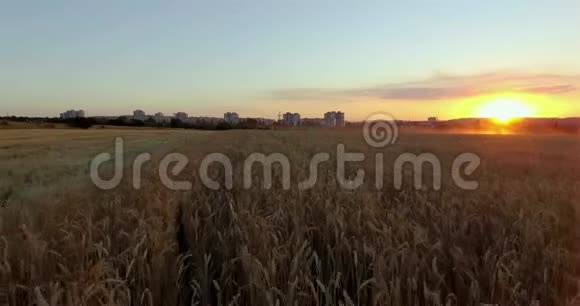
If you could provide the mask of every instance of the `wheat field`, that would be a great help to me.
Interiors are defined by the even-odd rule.
[[[576,290],[577,215],[575,211],[580,194],[580,141],[576,136],[468,135],[402,133],[397,144],[381,150],[368,148],[359,130],[227,131],[211,132],[156,130],[5,130],[0,135],[1,177],[0,186],[0,299],[10,305],[454,305],[564,305],[572,303]],[[400,191],[393,188],[392,177],[386,174],[384,188],[376,190],[371,179],[375,175],[373,155],[379,151],[385,154],[386,172],[398,154],[430,152],[440,157],[444,170],[449,168],[454,157],[465,152],[478,153],[483,163],[474,175],[480,186],[476,191],[463,191],[452,184],[448,171],[443,173],[443,189],[436,191],[427,187],[416,191],[408,181]],[[252,152],[285,154],[291,161],[293,182],[307,178],[310,158],[318,152],[329,152],[331,161],[320,166],[318,180],[311,190],[299,190],[294,183],[288,191],[280,187],[281,168],[274,166],[274,187],[265,191],[257,183],[247,190],[241,186],[243,160]],[[138,153],[150,152],[154,159],[145,165],[141,190],[135,190],[128,175],[116,190],[101,191],[92,184],[88,175],[90,160],[100,152],[112,152],[117,135],[125,138],[127,168]],[[202,185],[197,173],[201,158],[216,151],[231,158],[234,168],[234,189],[209,190]],[[345,191],[337,184],[334,163],[337,143],[344,144],[349,152],[364,152],[368,159],[348,165],[347,172],[352,175],[358,168],[366,170],[368,180],[359,190]],[[193,190],[176,192],[159,183],[158,160],[171,151],[185,154],[191,162],[178,178],[193,182]],[[218,166],[210,168],[212,176],[223,183],[224,172]]]

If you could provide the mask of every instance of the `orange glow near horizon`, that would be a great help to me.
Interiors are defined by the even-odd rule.
[[[532,106],[525,100],[512,97],[497,97],[483,103],[476,112],[477,117],[486,118],[490,118],[499,123],[506,124],[517,118],[533,117],[537,115]]]
[[[510,92],[497,92],[499,93],[457,99],[448,103],[449,112],[447,114],[448,118],[469,118],[482,117],[494,119],[499,123],[509,123],[512,119],[520,117],[540,117],[545,118],[552,117],[556,117],[560,118],[577,116],[580,108],[574,101],[580,99],[580,96],[572,95],[543,95],[530,93]]]
[[[580,116],[580,104],[575,102],[580,100],[580,95],[549,95],[520,92],[499,91],[495,93],[439,101],[425,100],[413,100],[411,104],[409,100],[391,101],[387,104],[382,99],[373,99],[361,98],[340,104],[334,104],[330,107],[347,110],[349,118],[354,121],[367,119],[368,114],[378,111],[390,112],[400,120],[425,120],[431,116],[438,117],[442,120],[485,117],[503,125],[511,123],[518,117],[547,118],[555,118],[576,117]],[[322,113],[329,107],[321,101],[321,106],[318,112]]]

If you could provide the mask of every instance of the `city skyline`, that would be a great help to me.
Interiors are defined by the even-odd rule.
[[[320,120],[326,124],[328,121],[327,115],[331,113],[342,114],[342,125],[346,122],[364,122],[368,117],[360,119],[348,120],[344,119],[345,113],[340,111],[325,111],[321,114],[316,114],[309,116],[303,116],[302,112],[285,111],[268,116],[261,117],[248,114],[240,115],[234,109],[217,115],[198,114],[198,113],[193,114],[183,111],[172,112],[154,111],[148,112],[141,109],[136,109],[132,111],[119,114],[91,114],[88,110],[82,109],[70,108],[63,112],[56,111],[57,115],[44,115],[32,116],[8,113],[0,114],[0,117],[41,118],[59,118],[63,119],[79,117],[94,118],[114,118],[129,117],[140,120],[144,120],[157,117],[184,119],[189,118],[220,118],[226,121],[234,122],[240,119],[266,119],[284,121],[283,115],[297,115],[305,119],[313,119]],[[392,117],[401,121],[423,121],[428,122],[430,121],[468,119],[501,119],[493,116],[478,115],[472,116],[449,118],[441,118],[436,115],[428,115],[418,118],[410,118]],[[519,118],[524,119],[544,118],[549,119],[578,119],[580,116],[529,116],[524,115],[503,118],[506,119],[515,119]],[[391,113],[384,111],[376,112],[391,115]],[[236,117],[229,119],[224,118],[232,115]]]
[[[508,105],[509,116],[524,115],[535,117],[580,117],[580,41],[574,38],[580,25],[580,3],[566,0],[554,1],[466,2],[462,1],[356,2],[309,1],[273,2],[253,0],[242,3],[224,2],[175,1],[171,2],[139,1],[84,3],[65,0],[29,4],[16,2],[5,4],[0,12],[0,39],[6,42],[0,50],[0,112],[25,116],[58,116],[63,109],[80,108],[95,116],[130,114],[133,109],[161,109],[165,113],[185,112],[215,117],[232,110],[256,117],[271,118],[287,110],[300,110],[302,117],[313,117],[332,109],[342,109],[353,120],[361,120],[374,111],[386,111],[402,119],[422,120],[430,116],[451,119],[484,115],[499,116],[497,104]]]

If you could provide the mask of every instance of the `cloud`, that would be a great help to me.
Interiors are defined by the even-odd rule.
[[[270,92],[271,96],[278,99],[291,100],[349,99],[362,98],[371,98],[385,100],[434,100],[463,98],[500,92],[517,92],[550,95],[565,94],[575,92],[580,89],[580,75],[536,74],[493,73],[474,75],[448,75],[440,74],[425,80],[386,84],[379,86],[373,86],[357,88],[339,89],[309,88],[277,90]]]
[[[569,84],[565,84],[567,85],[545,86],[528,88],[525,90],[526,92],[542,94],[563,94],[576,91],[578,90],[578,86]]]
[[[450,99],[462,97],[476,94],[473,89],[467,87],[457,86],[437,87],[415,86],[406,86],[396,87],[378,87],[370,89],[355,89],[343,91],[342,94],[355,96],[372,97],[388,100],[425,100]]]

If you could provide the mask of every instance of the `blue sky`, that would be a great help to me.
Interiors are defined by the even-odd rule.
[[[0,1],[0,112],[21,115],[55,115],[68,108],[82,108],[95,115],[127,114],[138,107],[150,113],[186,111],[192,115],[220,115],[225,111],[237,111],[243,116],[275,117],[279,111],[299,111],[305,116],[321,116],[322,111],[339,108],[356,120],[366,111],[389,110],[402,117],[421,117],[436,111],[443,117],[457,116],[450,110],[457,97],[401,99],[397,96],[344,94],[372,88],[392,87],[397,84],[424,83],[442,76],[454,76],[461,84],[488,74],[514,76],[529,81],[529,76],[552,75],[548,84],[543,77],[527,83],[526,88],[568,86],[569,90],[553,97],[563,115],[580,115],[576,100],[580,68],[580,1],[306,1],[139,1],[135,0],[115,1]],[[284,96],[280,92],[309,92],[313,91],[338,92],[342,95]]]

